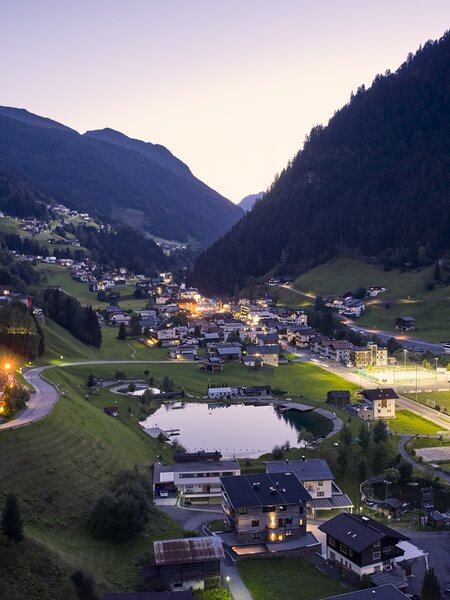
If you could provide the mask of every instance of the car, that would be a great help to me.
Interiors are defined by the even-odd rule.
[[[160,489],[159,492],[159,496],[162,498],[168,497],[168,491],[164,489]]]

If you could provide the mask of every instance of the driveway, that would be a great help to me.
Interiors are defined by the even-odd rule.
[[[446,531],[441,532],[419,531],[405,530],[402,532],[410,538],[410,542],[428,554],[428,561],[429,567],[433,567],[435,571],[441,586],[441,593],[446,587],[450,587],[450,532]],[[409,578],[408,593],[420,594],[423,577],[425,573],[426,565],[425,560],[417,560],[413,567],[413,577]]]

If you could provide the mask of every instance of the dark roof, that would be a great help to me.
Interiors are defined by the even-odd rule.
[[[291,473],[283,473],[267,474],[251,474],[236,476],[222,477],[221,480],[222,485],[231,503],[234,508],[255,507],[279,505],[299,504],[312,499],[311,497],[297,477]]]
[[[268,473],[284,473],[291,472],[295,474],[301,482],[305,481],[322,480],[334,480],[334,476],[326,461],[322,459],[309,459],[305,460],[274,461],[266,462],[266,469]]]
[[[359,393],[366,398],[371,401],[389,399],[399,399],[397,393],[391,388],[377,388],[373,389],[366,389]]]
[[[252,356],[260,354],[279,354],[279,348],[276,344],[275,346],[248,346],[247,349],[247,354],[248,356]]]
[[[375,587],[342,594],[325,598],[322,600],[403,600],[408,597],[392,585],[390,584]],[[375,597],[373,594],[375,591]]]
[[[327,397],[335,398],[342,397],[350,397],[351,395],[349,390],[329,390],[327,393]]]
[[[204,561],[219,560],[224,558],[224,553],[221,538],[214,536],[208,537],[188,538],[157,541],[153,542],[155,562],[158,565],[188,563]]]
[[[408,316],[404,316],[400,317],[396,317],[398,318],[395,320],[400,320],[410,322],[415,322],[416,319],[412,317]]]
[[[103,600],[193,600],[193,593],[191,589],[185,591],[167,592],[119,592],[107,593],[103,596]]]
[[[320,530],[343,543],[356,552],[360,552],[386,536],[400,541],[410,539],[402,534],[368,517],[346,513],[341,513],[318,527]]]

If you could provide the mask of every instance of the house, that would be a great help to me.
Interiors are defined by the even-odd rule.
[[[310,495],[295,475],[290,473],[267,474],[251,474],[221,478],[223,505],[223,509],[229,525],[235,534],[239,544],[280,543],[306,535],[306,503],[312,499]]]
[[[222,495],[221,490],[220,478],[240,475],[240,464],[235,460],[205,460],[200,461],[180,462],[165,466],[155,463],[153,486],[156,498],[161,490],[174,491],[178,493],[185,504],[220,504]]]
[[[385,287],[372,286],[368,288],[367,292],[367,296],[370,297],[375,297],[387,290],[387,288]]]
[[[340,408],[344,408],[349,405],[350,405],[351,401],[351,393],[347,390],[331,390],[327,392],[327,403],[336,406]]]
[[[208,387],[208,397],[212,399],[216,399],[236,397],[236,396],[240,395],[240,388],[237,386],[225,386],[221,387]]]
[[[415,330],[416,326],[416,322],[415,318],[409,316],[406,316],[402,317],[397,317],[395,320],[395,328],[404,331]]]
[[[279,337],[277,333],[270,333],[266,334],[258,333],[256,336],[256,342],[258,346],[278,346],[279,342]]]
[[[389,419],[395,418],[396,410],[396,402],[399,398],[396,392],[391,388],[376,388],[372,389],[367,389],[358,393],[362,396],[362,401],[356,406],[356,410],[358,417],[364,420]]]
[[[365,304],[362,300],[356,299],[347,299],[345,303],[344,309],[339,311],[339,312],[345,316],[358,318],[364,313],[365,309]]]
[[[280,354],[279,346],[247,346],[247,358],[252,357],[260,359],[262,364],[277,367],[279,366],[279,352]]]
[[[338,595],[325,598],[322,600],[405,600],[410,598],[391,584],[387,584],[370,588],[359,590]]]
[[[213,343],[209,344],[209,354],[212,356],[218,356],[222,359],[227,360],[236,360],[240,359],[242,351],[242,345],[238,342],[220,342],[218,343]]]
[[[379,347],[375,344],[370,344],[366,347],[353,348],[349,352],[349,358],[351,363],[357,368],[366,368],[370,366],[387,366],[388,362],[388,352],[386,348]]]
[[[208,357],[202,359],[199,363],[199,369],[209,372],[222,372],[224,368],[224,362],[221,358],[208,356]]]
[[[340,363],[347,364],[350,362],[350,351],[355,347],[349,341],[345,340],[332,340],[328,348],[328,358],[335,361]]]
[[[197,357],[198,349],[197,345],[187,344],[180,344],[180,345],[170,349],[169,353],[171,359],[182,360],[193,360]]]
[[[347,495],[342,492],[335,482],[334,476],[326,461],[322,459],[304,459],[300,460],[270,461],[265,463],[267,473],[273,474],[286,473],[293,473],[303,485],[312,498],[307,504],[313,516],[317,510],[322,510],[349,509],[351,512],[353,508],[353,503]]]
[[[117,311],[110,315],[108,320],[111,325],[119,325],[123,323],[123,324],[127,325],[129,324],[131,320],[131,316],[129,314],[122,312]]]
[[[157,568],[159,580],[164,585],[168,585],[172,590],[199,589],[218,587],[220,583],[220,561],[225,558],[221,539],[216,536],[187,538],[157,541],[153,542],[154,554],[154,561]]]
[[[318,527],[326,536],[326,558],[331,564],[352,572],[360,577],[391,569],[394,565],[395,559],[404,555],[404,550],[396,545],[401,541],[409,539],[399,532],[368,517],[346,513],[341,513]]]
[[[296,347],[308,347],[311,338],[316,336],[317,332],[313,328],[306,326],[302,326],[298,327],[294,326],[288,326],[286,332],[287,340],[291,343],[295,342]]]

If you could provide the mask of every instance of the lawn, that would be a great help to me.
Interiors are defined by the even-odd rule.
[[[241,575],[255,600],[306,600],[316,600],[348,591],[343,585],[327,576],[304,559],[296,558],[275,558],[270,560],[264,559],[255,559],[239,561],[238,566]]]
[[[390,430],[397,434],[421,434],[430,435],[437,434],[441,429],[441,427],[410,411],[406,410],[397,410],[395,419],[389,420]]]
[[[419,402],[428,406],[434,407],[440,404],[441,410],[446,408],[450,413],[450,390],[445,392],[434,392],[418,393],[416,399],[416,394],[404,394],[413,399]]]
[[[369,301],[367,313],[356,322],[361,325],[394,332],[395,317],[405,315],[416,317],[418,330],[414,332],[413,337],[428,339],[439,342],[446,341],[445,332],[450,330],[450,292],[448,288],[437,288],[432,291],[426,291],[426,283],[432,280],[433,266],[424,267],[418,272],[401,273],[397,268],[387,272],[379,265],[368,264],[361,260],[344,257],[338,257],[321,265],[302,275],[293,284],[297,290],[314,295],[322,295],[341,294],[348,290],[355,291],[358,287],[383,286],[387,288],[386,292]],[[282,300],[301,305],[307,299],[277,287],[280,291]],[[391,306],[386,310],[386,304]]]
[[[89,570],[105,588],[123,590],[134,589],[139,579],[135,561],[145,553],[151,552],[151,539],[177,536],[181,534],[180,528],[163,514],[155,510],[145,536],[123,545],[109,544],[92,539],[86,528],[87,519],[96,498],[106,490],[115,474],[120,470],[137,466],[150,474],[150,467],[159,453],[168,461],[171,452],[142,431],[135,420],[124,410],[123,419],[115,419],[104,414],[95,404],[103,402],[102,397],[90,401],[84,399],[85,389],[82,381],[61,370],[54,370],[48,374],[51,379],[61,384],[68,393],[67,397],[61,397],[51,415],[42,421],[19,430],[5,431],[0,435],[0,476],[2,491],[16,494],[22,506],[27,536],[56,554],[73,569],[80,566]]]
[[[134,339],[117,340],[118,327],[102,327],[102,345],[100,349],[86,345],[79,341],[66,330],[51,320],[47,319],[43,328],[44,332],[46,349],[43,356],[33,362],[37,364],[53,364],[51,363],[105,360],[163,360],[167,353],[167,349],[161,348],[151,348]]]

